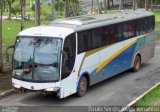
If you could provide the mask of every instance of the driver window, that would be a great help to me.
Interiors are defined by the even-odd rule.
[[[72,34],[70,35],[66,38],[64,42],[63,51],[64,51],[66,56],[65,57],[63,53],[62,57],[62,79],[63,79],[69,76],[73,69],[75,61],[76,51],[76,39],[75,34]]]

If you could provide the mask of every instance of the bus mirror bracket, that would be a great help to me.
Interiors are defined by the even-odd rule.
[[[15,45],[11,45],[7,47],[6,52],[6,62],[9,62],[9,55],[8,50],[15,47],[13,46]]]

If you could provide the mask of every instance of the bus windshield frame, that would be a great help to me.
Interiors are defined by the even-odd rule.
[[[13,62],[13,78],[24,81],[33,82],[43,83],[44,82],[56,82],[60,80],[60,76],[61,60],[61,52],[62,48],[63,40],[64,39],[56,37],[28,36],[18,36],[15,42],[15,46],[13,56],[12,58]],[[23,40],[24,42],[19,42]],[[51,57],[55,56],[54,57],[54,58]]]

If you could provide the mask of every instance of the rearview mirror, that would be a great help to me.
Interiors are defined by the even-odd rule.
[[[8,50],[15,47],[13,46],[15,45],[10,45],[12,46],[8,46],[6,50],[6,62],[9,62],[9,55]]]

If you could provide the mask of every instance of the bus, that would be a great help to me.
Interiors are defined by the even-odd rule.
[[[40,91],[46,93],[57,93],[58,98],[64,98],[75,93],[77,96],[81,96],[85,95],[89,87],[100,82],[116,75],[120,73],[130,69],[135,72],[139,70],[142,63],[146,62],[154,56],[155,46],[155,17],[153,13],[149,11],[141,10],[132,11],[128,10],[126,11],[118,11],[114,13],[110,14],[100,14],[80,16],[62,19],[53,21],[50,25],[33,27],[20,32],[16,38],[15,45],[8,47],[14,49],[12,60],[13,64],[12,83],[14,88],[21,89],[25,89],[33,91]],[[7,55],[8,58],[8,52]]]

